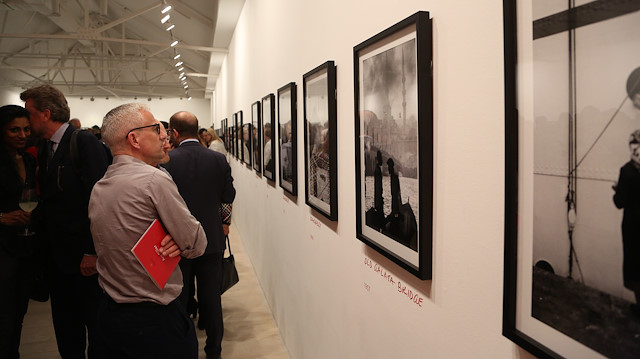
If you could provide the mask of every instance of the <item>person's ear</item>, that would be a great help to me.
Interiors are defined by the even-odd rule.
[[[45,110],[41,111],[43,114],[43,116],[47,119],[45,120],[50,120],[51,118],[51,111],[48,109],[43,109]]]
[[[138,137],[135,132],[130,132],[127,136],[127,140],[132,147],[138,149],[140,148],[140,144],[138,138]]]

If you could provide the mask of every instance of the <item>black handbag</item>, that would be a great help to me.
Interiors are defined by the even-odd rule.
[[[239,279],[237,270],[235,266],[235,262],[234,257],[231,251],[229,238],[228,235],[224,237],[226,237],[227,245],[229,249],[229,257],[223,257],[222,264],[222,271],[221,294],[222,294],[237,283],[238,283]]]

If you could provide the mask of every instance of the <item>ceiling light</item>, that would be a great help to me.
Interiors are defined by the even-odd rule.
[[[181,72],[184,70],[184,67],[181,67],[177,70]]]
[[[168,31],[172,30],[175,26],[176,25],[172,24],[171,25],[167,27],[166,31]]]
[[[187,85],[187,82],[185,81],[184,80],[182,84],[184,85]]]
[[[174,65],[177,67],[178,67],[182,65],[183,63],[184,62],[180,61]]]
[[[191,100],[192,98],[190,95],[187,99],[187,100]]]
[[[177,45],[178,43],[178,41],[176,40],[173,42],[172,42],[170,46],[173,47]]]
[[[163,24],[167,22],[170,18],[170,15],[167,15],[161,19],[161,23]]]
[[[167,6],[162,10],[162,14],[164,14],[169,11],[170,11],[172,7],[169,5]]]
[[[174,60],[176,60],[182,56],[179,54],[178,54],[174,56]]]
[[[188,85],[184,85],[184,88],[187,89],[188,87]]]

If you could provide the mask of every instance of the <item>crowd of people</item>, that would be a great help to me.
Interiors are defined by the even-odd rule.
[[[25,106],[9,105],[0,107],[0,283],[0,358],[18,359],[22,324],[30,298],[49,300],[58,349],[61,358],[198,358],[198,343],[191,315],[196,315],[187,305],[197,292],[200,327],[206,331],[205,351],[207,358],[220,358],[223,332],[221,294],[222,262],[230,218],[229,211],[235,196],[232,176],[222,143],[213,130],[206,130],[205,140],[200,140],[197,116],[185,111],[174,113],[166,126],[157,120],[145,104],[131,103],[116,107],[105,115],[101,127],[81,131],[80,119],[70,119],[70,110],[64,94],[53,86],[45,85],[25,90],[19,95]],[[146,271],[131,250],[154,220],[160,221],[167,233],[156,252],[164,258],[182,257],[162,290]],[[27,188],[38,193],[37,199],[26,199]]]

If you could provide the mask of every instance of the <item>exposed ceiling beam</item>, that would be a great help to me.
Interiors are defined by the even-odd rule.
[[[0,38],[18,38],[43,39],[64,39],[78,40],[88,39],[82,34],[73,34],[69,35],[59,34],[13,34],[1,33]],[[170,44],[140,40],[111,38],[97,36],[94,38],[88,38],[91,40],[98,41],[122,43],[135,44],[147,46],[167,47]],[[217,48],[204,46],[188,45],[180,43],[174,47],[184,49],[217,53],[227,54],[229,50],[222,48]]]
[[[100,33],[116,26],[127,21],[139,16],[149,11],[161,6],[161,2],[154,4],[126,16],[113,21],[99,28],[91,29],[97,33]]]

